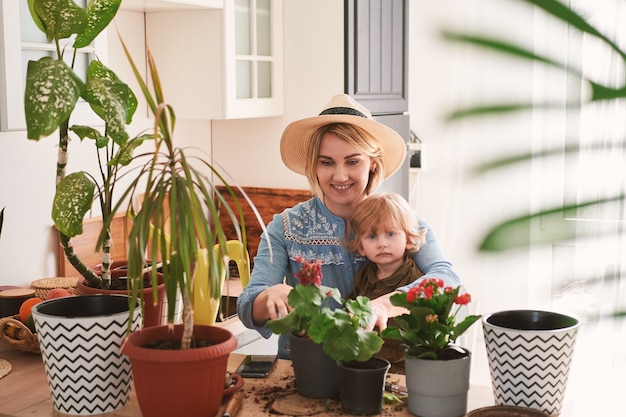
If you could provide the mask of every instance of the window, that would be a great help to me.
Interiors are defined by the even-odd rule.
[[[2,106],[0,112],[0,131],[24,130],[26,127],[23,108],[23,98],[26,73],[29,60],[37,60],[46,55],[55,56],[55,47],[47,41],[45,34],[39,30],[32,20],[26,1],[0,0],[0,22],[2,34],[2,42],[0,46],[0,98]],[[106,62],[106,34],[102,33],[91,48],[83,48],[77,56],[74,67],[75,71],[84,81],[88,63],[92,56],[96,55],[101,61]],[[93,125],[101,125],[102,121],[91,111],[86,103],[79,102],[76,111],[73,115],[75,122]],[[77,0],[78,4],[84,7],[86,0]],[[70,47],[73,40],[69,39],[65,42]],[[66,54],[67,59],[71,59],[71,54]]]

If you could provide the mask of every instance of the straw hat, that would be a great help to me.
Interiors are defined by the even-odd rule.
[[[322,126],[334,123],[348,123],[359,127],[370,133],[378,142],[382,150],[382,157],[385,168],[385,177],[389,177],[398,170],[405,160],[407,151],[405,142],[397,132],[389,127],[373,120],[371,113],[363,106],[346,94],[336,94],[322,110],[319,115],[295,121],[289,124],[285,129],[281,139],[280,148],[283,161],[287,167],[299,174],[305,174],[308,144],[312,137],[313,132]]]

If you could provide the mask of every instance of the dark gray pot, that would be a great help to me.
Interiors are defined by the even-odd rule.
[[[467,411],[467,402],[470,383],[470,372],[471,356],[468,351],[468,355],[459,359],[443,360],[432,360],[416,358],[405,354],[406,383],[408,392],[408,408],[411,413],[423,417],[460,417],[465,415]]]

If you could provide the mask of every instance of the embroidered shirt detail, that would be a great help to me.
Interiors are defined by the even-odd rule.
[[[292,209],[285,210],[281,215],[283,223],[285,240],[291,242],[289,256],[292,260],[299,256],[305,259],[318,259],[324,264],[331,264],[340,265],[345,263],[342,244],[337,236],[343,233],[340,226],[330,213],[325,213],[324,206],[320,206],[318,199],[314,198],[297,205]],[[326,250],[319,251],[323,245]]]

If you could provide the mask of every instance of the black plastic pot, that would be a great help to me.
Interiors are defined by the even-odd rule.
[[[339,393],[343,412],[354,415],[370,415],[379,414],[382,410],[384,386],[387,372],[391,366],[389,361],[382,358],[374,357],[364,362],[354,361],[339,364],[340,393]]]

